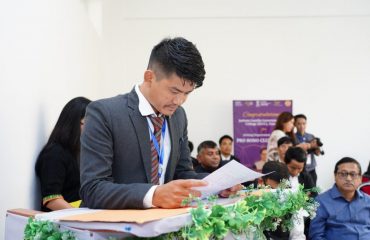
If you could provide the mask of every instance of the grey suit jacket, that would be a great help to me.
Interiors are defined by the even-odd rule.
[[[151,180],[150,139],[147,120],[140,113],[138,107],[139,100],[134,88],[130,93],[90,103],[86,111],[84,130],[81,136],[81,157],[80,161],[81,187],[80,193],[84,205],[90,208],[111,209],[143,208],[143,200],[148,190],[152,187]],[[197,174],[192,170],[187,134],[187,121],[185,111],[180,106],[171,117],[167,117],[171,140],[171,152],[165,175],[165,183],[175,179],[201,178],[205,176]]]

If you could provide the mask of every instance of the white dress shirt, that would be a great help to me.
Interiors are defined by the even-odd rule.
[[[155,116],[159,116],[161,115],[157,115],[148,101],[141,92],[139,86],[139,84],[135,84],[135,92],[137,93],[139,100],[139,105],[138,105],[141,115],[146,117],[149,126],[148,130],[148,134],[151,139],[151,131],[154,132],[154,128],[149,116],[153,115]],[[166,123],[165,137],[161,136],[161,140],[160,144],[162,145],[164,142],[164,149],[163,147],[164,152],[163,163],[163,170],[161,176],[159,180],[159,184],[163,184],[164,182],[165,175],[168,162],[171,150],[170,132],[169,130],[168,123],[165,119]],[[156,186],[151,187],[145,196],[143,202],[144,207],[147,208],[153,207],[152,201],[154,192],[156,188],[159,185],[154,185]]]

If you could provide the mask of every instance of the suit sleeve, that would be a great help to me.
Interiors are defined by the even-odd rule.
[[[80,194],[83,201],[83,206],[95,209],[124,209],[133,208],[137,209],[144,208],[143,201],[145,195],[153,185],[146,183],[133,183],[129,184],[115,183],[113,178],[112,169],[114,161],[114,143],[112,135],[112,119],[110,116],[110,112],[105,105],[98,101],[90,104],[86,111],[84,130],[81,136],[81,157],[80,161],[81,181],[81,185]]]
[[[180,146],[179,145],[180,151],[180,158],[177,164],[175,172],[175,179],[201,179],[208,175],[207,173],[197,173],[193,170],[191,157],[190,153],[190,149],[188,147],[187,123],[187,120],[185,112],[181,107],[181,115],[177,117],[179,118],[178,122],[184,124],[179,124],[179,130],[181,133],[181,137],[179,142]]]
[[[315,185],[313,180],[311,176],[312,175],[309,175],[306,171],[304,174],[304,188],[307,189],[311,189],[315,187]],[[312,197],[316,197],[318,195],[317,192],[310,192],[310,196]]]

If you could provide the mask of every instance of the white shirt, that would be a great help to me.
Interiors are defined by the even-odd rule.
[[[305,240],[306,238],[304,234],[304,216],[308,216],[307,212],[305,210],[301,209],[298,212],[294,213],[294,216],[292,216],[293,220],[293,227],[290,232],[290,236],[289,239],[292,240]],[[298,175],[294,177],[290,176],[289,177],[289,181],[291,185],[291,187],[293,191],[297,191],[299,187]]]
[[[271,134],[268,140],[267,147],[267,161],[278,161],[279,158],[277,149],[278,147],[277,143],[280,138],[286,136],[286,135],[283,131],[279,130],[274,130]]]
[[[149,117],[150,116],[152,115],[157,116],[151,105],[141,92],[139,88],[139,84],[135,84],[135,91],[137,94],[139,99],[139,103],[138,107],[141,114],[141,115],[146,117],[149,126],[148,130],[148,134],[151,139],[151,131],[154,132],[154,128],[152,122]],[[168,162],[171,150],[170,132],[169,130],[168,123],[165,119],[166,123],[166,127],[164,139],[163,140],[163,136],[161,136],[161,146],[163,142],[164,144],[164,149],[163,147],[164,152],[163,163],[163,171],[161,176],[159,180],[159,184],[163,184],[164,182],[165,175]],[[151,187],[145,196],[143,202],[143,204],[145,208],[149,208],[153,206],[152,203],[153,195],[155,190],[158,185]]]
[[[226,161],[231,159],[231,155],[230,155],[227,157],[222,154],[221,155],[221,159],[222,161]]]
[[[300,175],[298,175],[294,177],[290,176],[289,177],[289,181],[291,185],[291,189],[294,191],[297,191],[299,186],[298,176]]]

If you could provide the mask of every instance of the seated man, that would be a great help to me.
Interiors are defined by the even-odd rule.
[[[237,156],[232,155],[233,142],[233,138],[232,137],[228,135],[223,135],[219,140],[219,144],[221,155],[221,160],[224,161],[228,161],[235,160],[239,162],[241,161],[236,157]]]
[[[268,161],[263,167],[262,172],[263,174],[270,173],[270,174],[263,176],[264,185],[269,185],[272,189],[276,189],[281,181],[284,179],[288,180],[289,178],[288,170],[286,164],[276,161]],[[282,231],[281,227],[279,225],[275,231],[268,231],[264,232],[265,236],[269,239],[275,240],[279,239],[280,240],[298,240],[305,239],[304,232],[304,227],[303,220],[299,221],[295,221],[293,227],[291,231],[285,231],[287,232]],[[295,216],[296,219],[299,215]]]
[[[305,188],[303,189],[308,190],[314,188],[314,183],[311,177],[308,173],[304,171],[304,167],[306,163],[307,155],[305,151],[300,147],[291,147],[286,151],[285,158],[285,162],[287,166],[289,174],[289,179],[291,186],[293,190],[298,189],[300,183]],[[307,237],[310,223],[310,219],[305,217],[304,224],[304,233]],[[315,192],[310,192],[308,195],[314,197],[318,194]],[[302,213],[301,216],[303,217],[305,214]]]
[[[361,183],[361,166],[354,158],[345,157],[336,163],[334,172],[335,182],[334,186],[327,191],[319,195],[317,199],[320,205],[317,210],[317,215],[311,222],[309,234],[309,239],[317,240],[322,239],[348,240],[355,239],[370,239],[370,197],[367,195],[357,190],[358,187]]]
[[[271,173],[262,177],[264,185],[270,185],[272,189],[276,189],[280,183],[283,179],[289,179],[288,171],[287,166],[283,163],[275,161],[269,161],[264,165],[262,169],[262,173],[264,174]]]
[[[289,148],[293,146],[293,142],[290,137],[284,136],[279,139],[277,143],[278,148],[277,149],[278,151],[279,161],[284,163],[285,156],[286,152]]]
[[[190,141],[188,141],[188,145],[190,153],[190,155],[192,162],[193,170],[196,166],[200,165],[199,164],[198,160],[191,155],[192,151],[193,151],[194,147],[193,143]]]
[[[310,175],[304,171],[304,167],[306,162],[307,155],[306,153],[302,148],[298,147],[291,147],[286,151],[285,158],[285,162],[287,166],[289,174],[289,180],[291,184],[292,189],[294,189],[298,188],[298,185],[301,184],[304,186],[304,189],[310,189],[314,187],[314,184],[312,179]]]
[[[220,153],[219,148],[218,150],[217,145],[214,141],[206,140],[208,141],[204,141],[198,146],[197,151],[198,151],[197,158],[199,165],[194,168],[195,172],[200,173],[211,173],[217,169],[225,164],[221,162]]]

